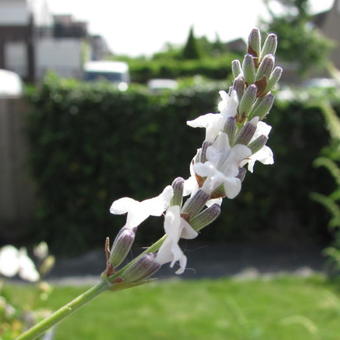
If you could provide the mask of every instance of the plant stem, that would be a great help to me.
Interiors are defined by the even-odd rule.
[[[93,299],[98,295],[106,290],[111,289],[107,282],[101,281],[101,282],[92,287],[80,295],[70,302],[65,305],[55,312],[50,316],[38,323],[34,326],[19,336],[16,340],[26,340],[35,339],[69,315]]]
[[[28,340],[35,339],[42,334],[75,311],[85,304],[89,302],[101,293],[107,290],[116,290],[125,289],[145,283],[149,281],[143,281],[131,283],[114,283],[114,279],[116,278],[144,255],[148,253],[157,251],[168,235],[165,235],[154,243],[138,256],[113,275],[103,280],[80,295],[73,300],[62,307],[50,316],[38,323],[28,330],[19,336],[16,340]]]

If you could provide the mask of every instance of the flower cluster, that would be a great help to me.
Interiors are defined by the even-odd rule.
[[[277,38],[275,34],[269,34],[262,45],[260,31],[255,27],[248,38],[248,51],[242,62],[235,60],[232,64],[234,80],[228,92],[220,91],[221,100],[218,105],[218,113],[208,113],[186,123],[193,128],[205,128],[205,139],[190,163],[190,175],[189,179],[177,178],[156,197],[139,202],[131,198],[125,197],[114,201],[110,209],[111,214],[127,214],[126,223],[117,236],[109,253],[108,262],[113,272],[122,264],[132,246],[138,226],[150,216],[160,216],[164,213],[164,227],[165,235],[159,247],[153,252],[145,253],[119,274],[121,279],[128,282],[136,282],[151,276],[164,264],[169,263],[172,268],[178,261],[179,267],[175,274],[183,274],[188,260],[179,246],[179,239],[193,239],[197,237],[200,230],[215,220],[221,212],[220,208],[223,198],[234,199],[239,193],[247,170],[253,172],[255,161],[265,164],[273,164],[273,154],[270,148],[266,145],[271,127],[263,121],[273,105],[274,97],[271,91],[281,77],[282,68],[275,65],[275,53],[277,46]]]

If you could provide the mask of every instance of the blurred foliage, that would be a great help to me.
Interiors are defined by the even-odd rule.
[[[117,58],[115,57],[112,59],[125,61],[128,63],[132,82],[145,83],[152,78],[163,78],[176,79],[182,77],[190,77],[198,75],[211,79],[224,80],[231,74],[231,69],[230,65],[232,60],[236,59],[239,56],[231,53],[229,54],[214,58],[202,58],[198,60],[179,60],[166,57],[164,58],[157,58],[154,60],[143,58]]]
[[[308,0],[265,0],[264,2],[270,15],[269,21],[264,21],[262,24],[264,30],[276,33],[280,38],[279,45],[277,53],[278,57],[285,61],[292,63],[296,66],[296,71],[303,75],[305,75],[312,71],[320,70],[327,66],[329,54],[333,45],[331,41],[323,36],[313,25],[309,7]],[[279,14],[272,9],[272,5],[280,3],[283,8],[283,13]]]
[[[76,253],[102,244],[105,236],[114,234],[124,223],[125,216],[113,216],[109,214],[109,208],[113,200],[123,196],[129,196],[140,200],[156,195],[177,176],[189,177],[189,163],[203,139],[204,130],[188,128],[184,122],[203,113],[216,111],[219,87],[207,85],[154,95],[141,88],[120,92],[106,83],[89,84],[63,80],[51,77],[29,95],[33,110],[29,116],[28,128],[32,149],[30,163],[35,180],[38,202],[36,221],[31,231],[34,238],[46,240],[55,251]],[[235,200],[229,200],[224,203],[222,215],[213,226],[202,232],[203,239],[221,241],[229,239],[258,239],[259,234],[287,241],[317,237],[324,232],[322,227],[326,222],[326,214],[322,207],[309,199],[309,191],[327,192],[332,182],[320,169],[312,168],[312,162],[329,140],[319,107],[307,106],[299,100],[277,102],[269,118],[273,131],[269,143],[275,154],[276,162],[274,166],[255,165],[255,175],[249,174],[245,180],[242,192]],[[161,220],[150,218],[138,234],[138,240],[144,245],[162,234]]]
[[[176,79],[186,77],[192,77],[198,75],[211,79],[218,80],[225,80],[231,73],[231,61],[240,57],[240,53],[236,52],[230,51],[228,45],[220,40],[217,34],[214,42],[204,36],[196,38],[192,27],[188,34],[187,42],[182,46],[176,46],[170,43],[166,44],[164,50],[156,53],[149,58],[145,57],[112,56],[108,59],[127,62],[129,66],[131,78],[132,82],[145,83],[152,78],[165,78]]]
[[[331,259],[331,266],[340,271],[340,120],[337,114],[327,102],[321,102],[320,106],[325,117],[331,138],[330,145],[324,148],[321,153],[321,156],[316,159],[314,163],[315,167],[323,167],[328,170],[331,175],[334,178],[335,190],[329,194],[312,193],[311,197],[325,207],[331,216],[329,223],[329,227],[333,230],[335,238],[333,246],[326,248],[325,252]]]
[[[189,31],[189,34],[186,42],[183,48],[182,53],[182,58],[185,59],[191,60],[200,59],[201,55],[201,54],[198,43],[195,37],[193,27],[191,27]]]

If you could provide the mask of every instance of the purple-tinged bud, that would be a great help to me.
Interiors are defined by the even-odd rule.
[[[261,62],[256,74],[256,81],[258,81],[264,78],[267,79],[269,79],[269,77],[273,69],[275,61],[275,59],[273,55],[269,54],[270,55],[266,55]]]
[[[247,84],[251,84],[255,82],[255,78],[256,72],[255,68],[254,59],[252,55],[248,54],[246,54],[243,61],[242,65],[243,73],[245,80]]]
[[[232,71],[234,78],[236,78],[240,75],[242,75],[242,70],[241,65],[239,60],[233,60],[232,63]]]
[[[148,253],[140,258],[136,263],[134,263],[124,271],[121,275],[121,276],[125,281],[130,282],[135,282],[140,281],[146,279],[152,275],[160,269],[161,265],[155,261],[156,255],[153,253]]]
[[[277,47],[277,38],[276,34],[272,33],[270,33],[265,40],[265,41],[262,48],[261,54],[261,58],[269,54],[275,55],[275,54]]]
[[[182,209],[181,214],[186,215],[184,216],[192,217],[199,213],[204,206],[210,197],[207,193],[202,190],[198,190],[195,194],[186,201]]]
[[[202,212],[191,219],[190,220],[190,224],[194,230],[198,231],[202,229],[213,222],[220,214],[221,210],[221,208],[219,204],[213,204],[208,208],[202,211]]]
[[[257,90],[257,86],[253,84],[248,87],[243,95],[239,105],[239,109],[238,110],[240,114],[246,114],[250,112],[252,107],[256,100]]]
[[[267,92],[271,91],[280,79],[283,71],[282,67],[278,66],[276,67],[275,67],[269,78],[266,89],[266,93]]]
[[[235,145],[236,144],[241,144],[248,145],[248,144],[254,135],[255,133],[258,121],[258,118],[256,117],[252,119],[252,121],[247,122],[241,129],[236,139]]]
[[[258,28],[253,28],[248,38],[248,53],[255,57],[259,57],[260,56],[261,48],[261,36],[260,32]]]
[[[256,117],[256,116],[260,117],[260,121],[261,120],[268,114],[272,107],[274,102],[274,96],[271,94],[267,94],[266,96],[259,98],[254,107],[251,113],[250,112],[250,117]]]
[[[251,149],[252,153],[253,154],[260,150],[263,146],[267,143],[268,139],[266,136],[262,135],[261,135],[248,145],[249,148]]]
[[[110,252],[110,256],[109,261],[112,265],[115,268],[119,266],[125,259],[129,252],[131,248],[135,238],[135,231],[131,229],[127,228],[122,228],[119,232],[114,241]]]
[[[241,182],[243,182],[245,178],[247,171],[246,169],[242,167],[242,168],[239,169],[239,173],[238,174],[236,177],[237,178],[239,178]]]
[[[180,206],[182,205],[183,197],[183,193],[184,179],[180,177],[178,177],[172,182],[173,192],[174,193],[170,203],[170,207],[171,206],[177,205]]]
[[[207,161],[206,155],[207,151],[207,149],[211,144],[210,142],[204,141],[202,145],[200,156],[200,162],[202,162],[203,163]]]
[[[240,101],[243,95],[245,87],[245,81],[243,77],[241,75],[234,80],[233,87],[233,89],[236,91],[239,102]]]
[[[237,127],[236,120],[234,117],[229,117],[226,122],[223,130],[228,136],[230,146],[234,144],[235,135]]]

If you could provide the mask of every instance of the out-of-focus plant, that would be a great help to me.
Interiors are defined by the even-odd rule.
[[[271,18],[267,21],[263,21],[263,29],[274,32],[280,36],[280,44],[277,53],[279,58],[283,60],[291,63],[296,66],[296,70],[301,74],[305,75],[312,71],[314,72],[327,67],[329,54],[334,44],[328,39],[323,36],[313,25],[308,0],[266,0],[264,1]],[[278,11],[274,9],[275,5],[277,7],[282,6]]]
[[[0,274],[3,278],[0,281],[0,340],[12,340],[26,329],[32,326],[33,324],[46,317],[50,314],[49,310],[38,308],[37,302],[47,300],[53,288],[48,283],[44,281],[44,278],[53,267],[55,260],[54,256],[49,254],[48,246],[46,242],[42,242],[33,248],[33,253],[35,262],[29,257],[25,248],[18,249],[11,245],[6,245],[0,249]],[[9,294],[6,290],[6,278],[12,278],[17,276],[23,280],[35,284],[36,288],[28,304],[23,305],[16,301],[16,297]]]
[[[331,258],[331,266],[338,270],[340,269],[340,120],[333,108],[328,102],[323,101],[319,104],[322,109],[331,138],[330,145],[323,149],[320,156],[315,160],[314,165],[317,167],[323,167],[327,169],[334,179],[335,185],[335,189],[331,194],[312,193],[311,198],[323,205],[328,211],[331,217],[329,222],[329,226],[334,232],[334,240],[333,245],[325,249],[325,253]]]

